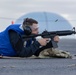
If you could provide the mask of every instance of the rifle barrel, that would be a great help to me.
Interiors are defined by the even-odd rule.
[[[46,37],[44,36],[48,37],[46,36],[52,36],[56,35],[61,36],[65,36],[69,35],[76,34],[76,32],[71,30],[66,30],[62,31],[54,31],[41,34],[33,34],[26,36],[28,35],[23,35],[22,38],[33,38],[39,36]]]

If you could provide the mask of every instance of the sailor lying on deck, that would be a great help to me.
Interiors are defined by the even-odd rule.
[[[20,37],[25,34],[26,35],[30,34],[26,32],[28,31],[26,30],[30,29],[30,32],[32,32],[32,34],[38,34],[38,22],[35,20],[31,18],[26,18],[26,20],[25,18],[23,22],[21,26],[21,24],[14,24],[7,27],[4,31],[0,32],[0,55],[5,56],[15,56],[24,57],[28,57],[34,55],[38,56],[41,51],[48,48],[52,48],[52,45],[51,40],[48,44],[47,42],[48,38],[42,38],[37,40],[34,38],[27,39],[26,44],[25,46],[24,44],[25,40],[22,39],[24,38]],[[55,39],[53,40],[58,42],[59,40],[59,38],[60,37],[56,36],[53,38]]]

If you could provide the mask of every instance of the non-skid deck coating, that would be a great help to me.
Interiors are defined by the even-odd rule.
[[[72,58],[74,59],[59,58],[44,59],[37,59],[23,58],[10,58],[0,59],[0,75],[76,75],[76,58],[75,60],[76,57]],[[70,40],[66,42],[66,40],[64,41],[65,40],[61,41],[59,45],[61,46],[58,48],[61,48],[70,52],[75,55],[76,53],[76,40]]]
[[[58,59],[54,58],[50,59],[32,59],[21,58],[17,59],[0,59],[0,75],[76,75],[76,60],[74,59],[60,59],[62,58]]]

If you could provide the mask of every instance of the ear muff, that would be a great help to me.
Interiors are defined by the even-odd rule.
[[[29,26],[25,26],[24,29],[24,31],[26,35],[30,35],[32,32],[31,28]]]

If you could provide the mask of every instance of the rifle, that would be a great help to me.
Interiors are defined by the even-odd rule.
[[[59,36],[65,36],[69,35],[76,34],[75,28],[74,26],[72,30],[67,30],[59,31],[55,31],[47,32],[49,31],[44,31],[40,34],[35,34],[27,35],[23,35],[22,38],[33,38],[39,36],[41,36],[43,38],[51,38],[52,44],[54,48],[57,48],[58,47],[57,42],[56,42],[53,40],[54,36],[58,35]]]

